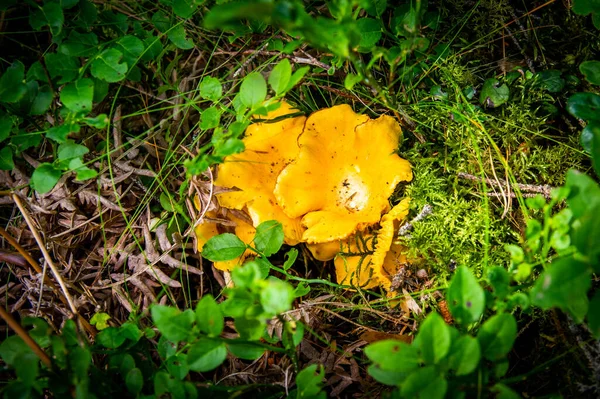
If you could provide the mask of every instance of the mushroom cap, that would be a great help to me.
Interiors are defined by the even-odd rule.
[[[361,255],[364,250],[355,237],[346,240],[344,247],[346,253],[356,253],[356,255],[340,255],[335,258],[336,277],[339,284],[348,284],[368,289],[380,286],[390,291],[393,277],[406,262],[406,257],[403,253],[406,249],[399,244],[394,243],[394,239],[400,223],[409,213],[409,198],[403,200],[381,218],[379,230],[371,234],[365,234],[362,238],[362,242],[366,242],[368,246],[374,247],[373,254]]]
[[[340,105],[313,113],[306,121],[304,130],[298,141],[300,147],[296,160],[285,167],[277,178],[274,193],[278,203],[286,214],[292,219],[302,217],[302,225],[306,227],[301,240],[311,243],[321,243],[344,239],[352,234],[378,222],[388,205],[388,199],[400,181],[410,181],[412,177],[410,164],[395,153],[401,133],[401,128],[393,118],[384,115],[372,121],[368,116],[354,113],[349,105]]]
[[[277,203],[273,192],[278,176],[285,166],[297,157],[298,147],[297,140],[303,128],[306,118],[302,116],[284,119],[273,123],[259,122],[248,127],[244,140],[245,150],[241,153],[232,156],[226,157],[224,163],[218,166],[218,174],[215,185],[226,187],[236,187],[241,190],[222,193],[217,196],[220,205],[227,208],[236,209],[241,209],[246,206],[255,226],[267,220],[277,220],[282,223],[287,244],[294,245],[301,240],[303,229],[299,218],[290,217],[284,213]],[[288,103],[282,103],[278,109],[269,113],[265,119],[272,119],[294,113],[293,109]]]
[[[331,242],[322,243],[314,244],[307,244],[307,247],[315,259],[322,261],[327,261],[333,259],[340,251],[340,241],[333,241]]]

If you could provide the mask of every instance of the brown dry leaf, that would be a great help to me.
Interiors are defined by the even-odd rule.
[[[367,343],[371,343],[383,340],[390,339],[398,340],[403,342],[410,343],[413,341],[413,336],[402,334],[387,333],[383,332],[371,331],[367,331],[362,333],[359,338]]]

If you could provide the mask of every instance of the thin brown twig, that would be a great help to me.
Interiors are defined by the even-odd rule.
[[[4,308],[0,306],[0,315],[6,322],[17,334],[23,340],[48,368],[52,368],[52,363],[50,358],[36,342],[31,338],[27,332]]]
[[[536,195],[533,193],[541,194],[547,198],[551,198],[551,191],[555,188],[549,185],[536,185],[528,184],[514,183],[510,186],[517,187],[521,192],[526,192],[522,194],[523,197],[534,196]],[[506,183],[487,178],[483,178],[466,173],[460,171],[457,175],[458,177],[473,181],[480,182],[484,181],[487,184],[498,187],[500,185],[507,189]],[[487,195],[494,196],[498,196],[497,193],[490,193]],[[511,192],[511,196],[516,199],[517,195]],[[527,195],[525,193],[529,194],[534,194],[532,195]]]

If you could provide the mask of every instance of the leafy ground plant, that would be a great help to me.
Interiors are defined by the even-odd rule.
[[[515,1],[332,1],[305,3],[287,0],[218,2],[172,0],[103,3],[84,0],[0,1],[0,170],[2,217],[0,260],[2,316],[7,322],[0,345],[3,367],[1,391],[5,397],[257,397],[549,397],[598,397],[600,299],[597,288],[600,149],[598,6],[592,0],[519,2]],[[304,245],[285,246],[282,225],[274,220],[255,225],[245,209],[222,209],[218,197],[228,189],[215,185],[217,166],[243,150],[244,131],[279,106],[282,99],[296,106],[298,116],[346,103],[358,114],[393,116],[403,127],[399,155],[412,163],[413,182],[398,187],[390,199],[390,209],[405,197],[411,197],[409,218],[392,227],[394,246],[404,248],[389,290],[335,284],[335,261],[318,261]],[[199,224],[210,224],[214,236],[198,251],[200,237],[193,235]],[[213,265],[243,258],[227,273]],[[364,259],[372,254],[376,241],[364,243]],[[252,234],[240,234],[242,224],[253,227]]]

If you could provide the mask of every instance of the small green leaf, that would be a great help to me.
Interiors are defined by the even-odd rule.
[[[93,33],[80,33],[75,30],[72,30],[69,35],[68,39],[64,41],[59,45],[58,50],[61,53],[73,57],[90,57],[96,53],[98,45],[98,37]]]
[[[64,22],[64,15],[59,3],[53,2],[47,2],[44,6],[31,12],[29,16],[29,20],[30,24],[34,30],[39,30],[44,26],[49,26],[53,37],[61,33]]]
[[[206,109],[202,111],[201,115],[200,128],[206,130],[215,128],[219,126],[221,113],[218,108],[213,106]]]
[[[581,72],[589,82],[596,85],[600,85],[600,61],[586,61],[580,64],[579,68]]]
[[[554,260],[542,274],[538,278],[534,286],[531,291],[531,299],[533,304],[547,310],[552,307],[557,307],[570,313],[573,317],[576,323],[580,323],[588,312],[588,298],[587,293],[591,286],[591,270],[588,265],[578,260],[564,257]]]
[[[111,318],[109,314],[103,312],[99,312],[94,314],[90,320],[90,324],[94,325],[100,331],[105,329],[109,327],[108,322]]]
[[[499,266],[495,266],[490,268],[488,274],[488,280],[494,291],[494,295],[501,300],[505,299],[508,295],[510,291],[509,289],[510,281],[510,275],[507,270],[503,267]]]
[[[300,68],[293,73],[288,84],[288,86],[285,90],[285,91],[289,91],[290,90],[298,84],[303,77],[309,72],[310,68],[310,67],[306,66]]]
[[[13,121],[10,115],[6,114],[1,111],[0,112],[0,143],[9,137],[12,130],[13,125]]]
[[[72,81],[78,77],[80,64],[77,58],[58,53],[47,53],[44,57],[47,69],[52,79],[59,77],[62,77],[56,82],[59,84],[63,84]]]
[[[25,76],[25,68],[22,62],[18,61],[15,61],[7,68],[5,72],[0,78],[0,102],[9,103],[13,103],[18,101],[27,93],[27,87],[24,82]]]
[[[67,83],[60,93],[60,100],[68,109],[75,113],[89,113],[92,108],[93,90],[94,92],[94,84],[92,80],[87,78],[83,78],[71,83]]]
[[[172,3],[173,12],[178,16],[182,18],[186,19],[192,16],[199,6],[203,1],[191,0],[173,0]]]
[[[256,72],[253,72],[246,76],[243,81],[240,88],[240,99],[243,105],[251,109],[257,107],[265,100],[267,92],[267,85],[262,75]]]
[[[221,309],[214,299],[211,294],[208,294],[203,296],[201,300],[198,303],[195,312],[197,324],[201,331],[211,336],[219,336],[223,330],[224,326],[224,318]]]
[[[534,86],[543,88],[547,90],[552,93],[557,93],[563,90],[566,82],[561,76],[562,72],[558,70],[546,70],[536,74],[534,77]]]
[[[14,366],[17,378],[25,384],[30,386],[34,384],[39,374],[39,364],[40,360],[38,356],[32,353],[28,352],[24,352],[17,355]]]
[[[292,267],[296,260],[298,256],[298,250],[295,248],[290,248],[286,254],[285,255],[285,260],[283,265],[283,269],[287,271],[288,270]]]
[[[15,166],[14,164],[13,157],[13,153],[11,148],[7,146],[5,146],[0,149],[0,170],[13,170]]]
[[[121,62],[123,55],[120,51],[114,48],[110,48],[98,55],[91,65],[91,72],[94,77],[98,78],[110,83],[120,81],[125,78],[128,68],[127,64]]]
[[[89,149],[83,145],[77,144],[70,140],[64,143],[59,145],[58,150],[58,160],[67,160],[73,158],[78,158],[88,153]]]
[[[365,347],[365,355],[376,365],[383,370],[393,371],[402,373],[406,375],[416,369],[420,367],[421,360],[418,351],[417,347],[401,341],[388,339],[375,342]]]
[[[189,350],[187,360],[190,370],[201,372],[206,372],[215,369],[225,361],[227,354],[227,348],[224,342],[220,340],[203,338],[196,342]]]
[[[188,375],[189,371],[189,367],[187,361],[187,354],[180,353],[169,357],[166,361],[166,367],[170,374],[180,381],[184,379]]]
[[[31,183],[33,187],[38,193],[43,194],[49,192],[56,184],[62,175],[62,172],[49,163],[42,163],[35,169],[32,175],[31,179]]]
[[[264,354],[266,349],[258,344],[252,343],[242,342],[230,341],[226,343],[230,352],[235,356],[241,359],[248,360],[255,360],[259,358]]]
[[[213,77],[207,76],[203,78],[203,79],[199,86],[200,92],[200,96],[205,99],[215,102],[219,100],[222,96],[222,86],[220,81]]]
[[[97,128],[98,129],[102,129],[106,127],[109,123],[109,119],[106,114],[100,114],[95,117],[86,117],[82,119],[82,122],[91,127]]]
[[[98,343],[99,343],[106,348],[110,348],[112,349],[117,348],[124,344],[126,340],[126,336],[121,333],[119,327],[109,327],[99,332],[96,338]]]
[[[465,266],[460,266],[452,279],[448,291],[448,302],[449,308],[453,316],[458,323],[464,325],[477,321],[481,316],[485,308],[485,296],[484,291],[470,270]]]
[[[143,376],[141,370],[138,368],[132,368],[127,374],[125,378],[125,384],[129,392],[135,395],[139,394],[143,387]]]
[[[254,238],[254,242],[257,250],[265,256],[270,256],[276,253],[280,249],[283,244],[284,238],[283,227],[281,223],[274,220],[266,221],[260,224],[256,228],[256,234]]]
[[[153,305],[151,308],[151,313],[153,321],[160,332],[170,341],[176,342],[184,340],[189,336],[193,324],[195,320],[195,315],[193,311],[189,309],[183,312],[176,308],[162,305]]]
[[[424,360],[426,364],[430,365],[439,363],[449,352],[451,344],[451,338],[450,329],[439,314],[435,313],[430,313],[420,327],[415,342],[420,349]]]
[[[326,394],[322,390],[322,385],[324,380],[325,374],[323,366],[314,364],[300,371],[296,377],[297,392],[296,399],[326,399]]]
[[[348,90],[352,90],[355,85],[363,80],[363,76],[359,74],[356,74],[348,73],[345,78],[344,81],[344,87]]]
[[[225,261],[234,259],[242,255],[246,249],[246,244],[233,234],[229,233],[225,233],[213,237],[206,242],[202,250],[202,256],[207,259],[214,262],[217,261]]]
[[[428,366],[417,370],[410,374],[402,384],[400,389],[403,396],[407,398],[440,399],[444,399],[447,389],[447,382],[443,375],[433,366]]]
[[[491,388],[490,391],[496,393],[495,399],[520,399],[523,397],[507,386],[503,384],[498,383]]]
[[[379,20],[374,19],[370,18],[361,18],[356,21],[357,28],[360,33],[360,40],[358,48],[358,52],[370,52],[373,48],[381,38],[382,34],[382,28]]]
[[[14,366],[17,360],[19,355],[27,353],[34,354],[29,347],[19,336],[14,335],[8,337],[4,339],[0,345],[0,356],[4,361],[7,365]]]
[[[193,41],[187,38],[185,29],[183,25],[179,25],[167,31],[167,36],[175,46],[181,49],[186,50],[190,49],[194,47]]]
[[[596,339],[600,339],[600,291],[597,291],[594,295],[589,304],[589,308],[587,316],[588,326],[592,334]]]
[[[292,74],[292,68],[289,59],[285,58],[281,61],[274,67],[269,76],[268,81],[269,84],[274,91],[277,96],[283,94],[287,88]]]
[[[480,104],[484,105],[489,108],[494,108],[499,106],[507,102],[509,98],[509,87],[505,84],[500,85],[500,82],[494,78],[490,78],[485,81],[480,94]]]
[[[457,376],[467,375],[473,372],[478,365],[481,357],[481,350],[478,340],[468,335],[464,335],[457,339],[452,345],[449,357],[450,359],[449,367],[455,370]]]
[[[574,0],[572,8],[573,12],[580,15],[586,15],[592,13],[600,12],[600,6],[597,1],[593,0]]]
[[[273,316],[282,313],[291,309],[291,306],[294,299],[294,291],[290,284],[280,280],[272,278],[270,278],[267,285],[261,289],[260,296],[260,302],[265,312]]]
[[[63,143],[67,141],[69,133],[76,132],[80,131],[80,126],[77,124],[70,124],[68,125],[62,125],[50,128],[46,134],[46,138],[50,139],[58,143]]]
[[[567,111],[577,118],[588,121],[600,121],[600,96],[593,93],[576,93],[567,100]]]
[[[31,104],[31,107],[29,113],[31,115],[41,115],[45,114],[50,107],[54,98],[54,94],[50,86],[46,85],[42,85],[39,89],[34,99]]]
[[[484,323],[478,333],[477,338],[480,344],[482,353],[485,358],[492,361],[498,360],[506,356],[511,350],[517,335],[517,324],[513,315],[505,313],[494,315]]]

